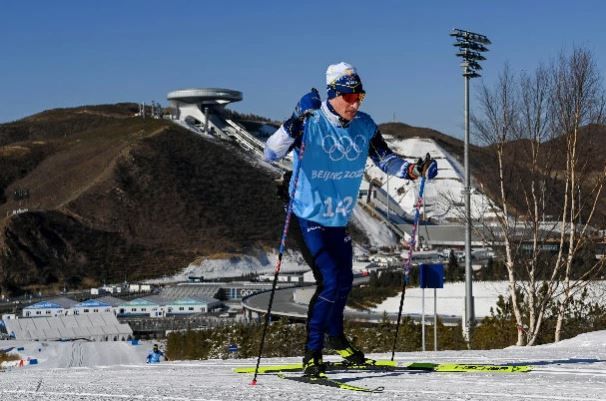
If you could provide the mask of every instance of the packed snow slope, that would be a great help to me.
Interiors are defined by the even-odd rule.
[[[105,357],[98,353],[97,344],[83,344],[73,343],[61,345],[67,353],[79,347],[83,354],[80,360],[89,362],[87,366],[70,367],[46,360],[37,365],[0,373],[0,400],[144,400],[223,401],[274,400],[278,401],[301,400],[483,400],[606,400],[606,330],[582,335],[559,343],[528,348],[514,347],[502,350],[396,353],[396,360],[401,363],[416,361],[484,363],[499,364],[511,363],[532,365],[535,369],[529,373],[431,373],[359,372],[333,374],[335,378],[357,385],[386,387],[382,394],[360,393],[288,381],[273,375],[260,375],[256,386],[250,386],[251,375],[233,373],[232,368],[239,366],[254,366],[255,359],[237,360],[178,361],[147,365],[142,361],[150,345],[129,346],[123,343],[106,343]],[[262,359],[262,365],[299,361],[293,358]],[[57,345],[49,344],[38,356],[43,359],[57,351]],[[115,364],[111,365],[94,363],[95,358],[115,358]],[[124,362],[119,359],[124,352],[130,358],[138,354],[141,360]],[[53,357],[66,362],[69,358],[56,355]],[[385,359],[388,355],[372,355]],[[7,344],[0,342],[2,349]],[[35,344],[29,344],[27,351]]]

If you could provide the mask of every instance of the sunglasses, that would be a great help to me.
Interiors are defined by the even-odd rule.
[[[353,104],[357,102],[363,102],[365,95],[364,93],[348,93],[344,94],[340,94],[345,101],[346,102],[350,104]]]

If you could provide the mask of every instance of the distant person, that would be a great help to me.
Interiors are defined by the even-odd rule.
[[[377,126],[369,115],[358,111],[366,95],[361,80],[354,67],[342,62],[328,67],[326,74],[327,100],[323,102],[315,89],[301,98],[293,114],[266,142],[265,157],[269,162],[284,158],[293,148],[295,152],[293,171],[300,170],[298,184],[294,189],[294,173],[290,180],[288,194],[294,194],[293,205],[293,225],[300,227],[302,252],[313,271],[317,286],[308,308],[307,335],[303,363],[305,375],[317,377],[324,376],[325,366],[322,359],[325,335],[327,335],[327,344],[350,364],[373,364],[374,360],[366,359],[364,353],[353,345],[344,334],[343,313],[352,285],[352,245],[347,226],[357,201],[366,161],[369,156],[378,167],[388,174],[401,178],[413,180],[425,173],[430,180],[437,175],[437,163],[429,157],[416,163],[412,163],[393,153],[386,144]],[[304,150],[302,161],[297,160],[303,144]]]
[[[147,359],[147,363],[157,363],[161,362],[161,358],[165,357],[164,353],[160,350],[158,344],[154,344],[152,351],[148,354]]]

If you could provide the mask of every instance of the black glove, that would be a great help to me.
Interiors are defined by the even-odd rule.
[[[293,138],[297,138],[302,135],[303,125],[303,121],[308,114],[321,107],[321,99],[318,91],[313,87],[310,92],[306,94],[299,100],[291,117],[283,123],[286,132]]]
[[[437,166],[437,162],[427,153],[425,159],[418,158],[420,159],[416,163],[412,164],[408,167],[408,174],[410,179],[415,179],[421,176],[427,176],[428,179],[432,179],[436,177],[438,172]]]
[[[318,90],[313,87],[310,92],[306,94],[301,98],[297,104],[293,113],[293,116],[300,119],[304,117],[304,115],[318,109],[321,107],[321,99]]]

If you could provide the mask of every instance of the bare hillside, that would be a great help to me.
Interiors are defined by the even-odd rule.
[[[236,147],[210,141],[165,121],[132,117],[134,105],[124,104],[49,111],[9,124],[0,125],[0,195],[0,282],[1,288],[15,293],[27,288],[62,286],[76,287],[86,284],[163,275],[181,269],[196,258],[221,253],[241,253],[254,246],[275,246],[278,240],[283,214],[270,173],[251,166]],[[19,208],[28,212],[13,214]]]

